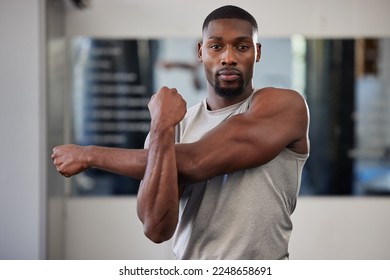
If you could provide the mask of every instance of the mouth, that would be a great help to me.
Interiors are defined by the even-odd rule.
[[[217,74],[220,78],[220,79],[224,81],[229,82],[235,81],[240,78],[241,74],[238,70],[223,69],[223,70],[218,71]]]

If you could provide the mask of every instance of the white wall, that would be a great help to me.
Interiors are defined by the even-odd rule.
[[[148,259],[172,259],[171,241],[160,244],[153,243],[144,236],[143,231],[142,223],[138,220],[136,212],[136,201],[135,197],[120,197],[118,198],[107,197],[103,198],[73,198],[68,200],[66,210],[67,221],[66,226],[66,259],[123,259],[127,260]]]
[[[290,248],[290,258],[295,260],[328,259],[376,260],[381,259],[390,259],[390,220],[387,215],[390,211],[390,202],[388,198],[311,197],[301,197],[293,217],[294,229],[291,237]],[[135,198],[122,197],[124,198],[109,198],[87,199],[73,198],[68,201],[67,210],[66,242],[67,246],[66,258],[71,259],[171,259],[171,241],[157,245],[146,239],[143,235],[141,224],[136,217],[136,202]]]
[[[38,0],[1,0],[0,5],[0,128],[1,133],[0,142],[0,259],[38,259],[44,257],[44,164],[43,160],[44,156],[43,146],[44,140],[43,130],[44,126],[44,112],[43,103],[44,99],[43,82],[43,47],[42,43],[43,29],[43,2]]]
[[[390,259],[390,220],[388,216],[390,212],[390,198],[360,197],[301,197],[298,202],[296,210],[292,216],[294,227],[290,242],[290,255],[291,259],[302,259],[306,260],[315,259],[321,259],[328,260],[336,259],[369,260]]]
[[[237,5],[249,10],[258,21],[260,36],[269,37],[283,37],[298,34],[315,37],[386,36],[390,35],[390,18],[388,14],[390,7],[390,2],[386,0],[299,0],[292,1],[280,0],[233,0],[229,1],[219,0],[210,1],[206,0],[191,1],[175,0],[158,1],[146,0],[116,0],[112,1],[100,0],[90,0],[92,6],[84,11],[76,11],[70,5],[67,20],[67,33],[69,37],[80,35],[111,37],[133,36],[138,37],[152,37],[156,38],[169,36],[196,37],[200,35],[203,20],[211,10],[228,3]]]

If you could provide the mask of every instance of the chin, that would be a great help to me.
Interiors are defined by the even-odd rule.
[[[241,95],[243,91],[243,89],[241,88],[216,88],[215,91],[217,95],[222,97],[229,98],[233,98]]]
[[[239,96],[243,93],[244,89],[244,82],[242,79],[236,80],[238,81],[228,83],[222,82],[218,80],[216,81],[214,89],[215,89],[216,94],[222,97],[232,98],[233,97]]]

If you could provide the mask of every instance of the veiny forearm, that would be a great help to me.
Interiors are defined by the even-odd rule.
[[[128,176],[140,180],[144,177],[144,175],[147,159],[148,154],[148,150],[142,149],[128,149],[114,148],[95,146],[89,146],[85,148],[87,149],[86,154],[88,166],[91,168],[95,168],[111,172],[118,174]]]
[[[88,168],[94,168],[134,178],[134,179],[143,180],[145,176],[145,170],[147,165],[149,149],[127,149],[98,146],[85,146],[85,161]],[[195,165],[191,146],[196,144],[180,144],[174,146],[177,155],[176,159],[177,163],[176,167],[179,175],[179,180],[180,184],[195,182],[200,173],[194,171]],[[159,148],[163,148],[161,145]]]
[[[138,215],[144,226],[144,231],[146,236],[153,241],[159,243],[169,239],[174,234],[178,219],[178,205],[179,196],[175,149],[174,142],[174,130],[173,128],[162,131],[158,131],[152,128],[150,135],[150,139],[149,150],[145,174],[138,193],[137,202]]]

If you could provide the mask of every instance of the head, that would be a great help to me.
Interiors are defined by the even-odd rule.
[[[258,26],[256,21],[254,17],[249,13],[245,10],[236,6],[228,5],[227,5],[219,8],[218,8],[210,13],[205,19],[203,23],[202,30],[203,34],[208,27],[208,26],[211,21],[221,19],[240,19],[246,21],[252,25],[253,29],[253,30],[256,34],[258,30]]]
[[[202,29],[202,41],[198,46],[198,59],[203,62],[208,83],[210,88],[219,96],[230,98],[238,96],[245,92],[252,91],[253,87],[252,82],[255,62],[259,61],[261,45],[257,43],[257,34],[258,28],[257,23],[253,16],[246,11],[238,7],[229,5],[218,8],[209,14],[204,21]]]

